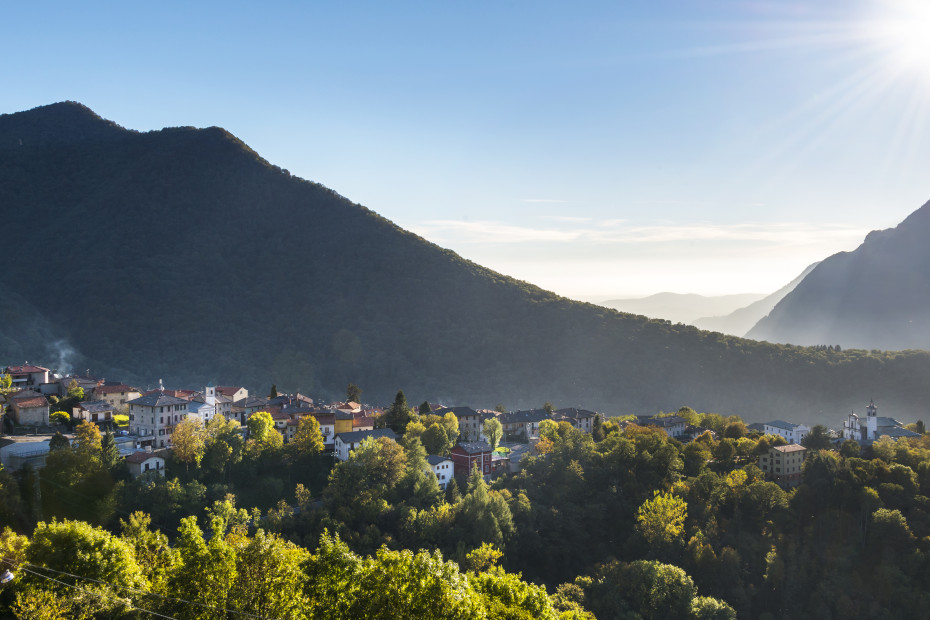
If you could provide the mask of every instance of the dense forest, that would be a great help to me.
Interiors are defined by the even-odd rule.
[[[159,378],[179,386],[256,383],[329,396],[327,389],[353,381],[364,383],[372,400],[387,401],[400,385],[444,404],[531,406],[541,399],[622,414],[674,409],[687,401],[702,410],[738,414],[749,420],[781,418],[835,425],[837,417],[874,397],[888,414],[909,422],[922,415],[930,401],[930,354],[920,351],[887,353],[830,346],[807,348],[755,342],[571,301],[483,268],[412,234],[321,185],[297,178],[267,162],[223,129],[174,128],[142,133],[122,129],[76,103],[63,103],[0,117],[0,204],[4,205],[3,232],[15,266],[0,272],[4,321],[0,323],[0,360],[34,362],[152,386]]]
[[[56,438],[45,469],[0,474],[0,519],[9,525],[0,536],[0,552],[16,579],[0,587],[0,609],[24,617],[144,617],[143,609],[177,618],[256,617],[362,618],[425,617],[476,618],[732,618],[789,619],[922,617],[930,598],[924,586],[930,575],[930,436],[875,442],[867,451],[849,440],[834,451],[824,429],[816,427],[808,438],[802,485],[789,491],[764,480],[757,457],[785,440],[748,431],[741,419],[683,409],[676,413],[713,430],[684,445],[658,429],[596,419],[592,434],[583,433],[565,422],[543,421],[535,454],[524,458],[521,471],[486,482],[476,471],[442,490],[424,462],[432,428],[442,437],[450,419],[410,410],[398,427],[401,440],[367,440],[343,463],[324,453],[318,424],[305,417],[294,440],[284,446],[268,415],[252,416],[248,441],[219,417],[205,427],[190,420],[170,458],[166,478],[129,480],[112,439],[87,422],[77,426],[73,445]]]

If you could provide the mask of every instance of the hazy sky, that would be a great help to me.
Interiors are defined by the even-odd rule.
[[[141,130],[183,125],[225,127],[274,164],[321,183],[462,256],[568,296],[592,299],[670,291],[699,293],[770,292],[791,280],[810,262],[856,246],[870,229],[891,227],[930,198],[930,6],[926,0],[713,1],[685,0],[550,2],[538,0],[481,2],[34,2],[6,3],[0,33],[0,112],[13,112],[63,100],[77,100],[125,127]]]

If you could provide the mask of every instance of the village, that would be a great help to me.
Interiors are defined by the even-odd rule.
[[[268,397],[253,395],[243,386],[205,386],[202,390],[168,389],[161,384],[155,389],[141,390],[121,382],[83,375],[57,375],[47,368],[27,363],[5,366],[2,430],[8,438],[0,447],[3,465],[15,471],[26,463],[42,468],[52,435],[70,425],[86,421],[113,432],[118,447],[132,476],[165,475],[166,452],[173,448],[172,435],[178,424],[189,418],[207,425],[216,415],[238,424],[243,440],[248,436],[248,420],[260,411],[268,414],[284,445],[294,440],[301,419],[311,415],[318,423],[325,451],[337,461],[349,460],[351,452],[365,440],[385,437],[398,441],[397,433],[385,424],[388,408],[361,404],[353,400],[322,403],[302,394],[277,394],[274,387]],[[564,422],[587,434],[611,418],[605,414],[574,407],[557,409],[548,404],[540,409],[508,411],[422,403],[418,413],[439,416],[453,415],[459,432],[450,449],[441,454],[428,454],[427,461],[442,489],[455,477],[465,479],[474,467],[487,479],[519,471],[522,457],[537,452],[541,424]],[[787,489],[800,485],[811,427],[803,424],[777,420],[746,425],[746,431],[784,439],[758,456],[758,466],[768,479]],[[868,404],[864,420],[854,413],[848,414],[840,430],[818,429],[832,448],[850,439],[865,449],[881,438],[919,437],[921,433],[908,429],[894,418],[878,416],[875,403]],[[668,437],[686,444],[707,433],[715,440],[719,432],[691,424],[681,415],[659,414],[646,416],[626,416],[617,421],[621,428],[632,425],[662,429]],[[62,412],[61,404],[72,401],[71,411]]]

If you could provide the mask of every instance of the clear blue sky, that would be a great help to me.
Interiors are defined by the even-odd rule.
[[[142,130],[181,125],[226,127],[272,163],[329,187],[467,258],[574,298],[597,299],[669,291],[707,293],[770,292],[796,276],[809,262],[857,245],[868,230],[893,226],[930,198],[930,48],[930,3],[907,0],[564,2],[529,1],[459,2],[36,2],[5,5],[0,34],[0,112],[9,113],[70,98],[125,127]]]

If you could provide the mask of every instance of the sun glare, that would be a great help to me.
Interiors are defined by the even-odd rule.
[[[874,14],[867,22],[867,36],[886,54],[892,65],[891,69],[907,73],[924,79],[930,82],[930,0],[887,0],[879,3]]]

